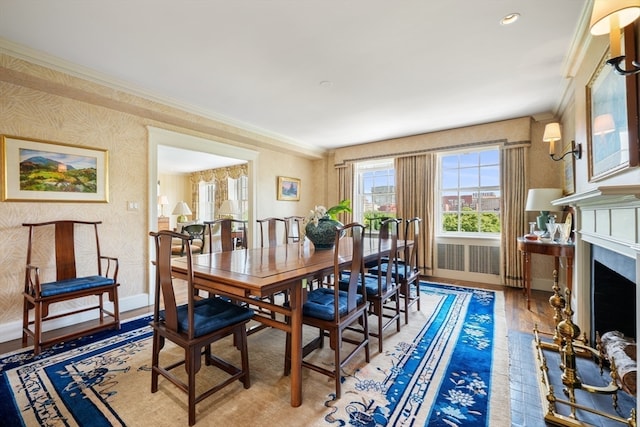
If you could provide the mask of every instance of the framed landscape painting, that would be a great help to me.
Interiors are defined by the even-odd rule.
[[[279,176],[278,179],[278,191],[277,198],[278,200],[299,201],[300,197],[300,179]]]
[[[72,145],[11,136],[1,136],[1,150],[3,171],[1,197],[3,201],[71,202],[108,202],[108,150],[88,148]]]

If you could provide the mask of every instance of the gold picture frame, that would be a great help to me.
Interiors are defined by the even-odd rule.
[[[67,144],[14,136],[2,135],[0,141],[0,152],[3,167],[1,197],[2,201],[15,202],[108,202],[108,150],[89,148]]]
[[[287,177],[279,176],[277,186],[278,184],[277,198],[278,200],[291,201],[300,201],[300,190],[301,180],[296,178]]]
[[[622,76],[616,73],[613,68],[607,62],[611,53],[607,52],[600,62],[586,88],[587,106],[588,169],[590,182],[597,181],[638,165],[640,158],[640,144],[638,140],[638,87],[636,75]],[[635,46],[634,25],[625,26],[624,37],[624,53],[628,62],[622,65],[627,67],[635,57]]]

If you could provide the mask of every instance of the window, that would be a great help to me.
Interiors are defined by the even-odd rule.
[[[372,221],[375,228],[378,218],[395,217],[396,213],[395,194],[395,172],[393,159],[380,159],[375,161],[359,162],[356,166],[356,173],[357,185],[355,189],[355,199],[352,204],[354,219],[368,226]]]
[[[440,155],[440,229],[442,233],[499,233],[501,229],[500,220],[500,199],[501,198],[499,152],[498,148],[487,149]]]
[[[228,178],[227,184],[228,186],[228,198],[231,200],[235,200],[239,201],[238,206],[239,211],[234,216],[235,219],[240,219],[247,220],[248,216],[248,177],[243,175],[236,179],[232,178]]]
[[[199,184],[199,218],[206,221],[214,220],[215,200],[215,196],[216,186],[214,182],[205,182],[201,181]]]

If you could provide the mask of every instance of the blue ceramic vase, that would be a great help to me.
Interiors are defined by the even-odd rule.
[[[340,222],[332,219],[328,216],[319,219],[317,226],[312,222],[308,223],[305,228],[306,236],[314,245],[316,249],[320,250],[333,248],[335,243],[335,236],[336,228],[344,225]]]

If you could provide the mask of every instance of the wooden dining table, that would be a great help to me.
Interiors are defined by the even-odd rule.
[[[254,248],[194,255],[192,259],[193,265],[194,283],[197,288],[215,294],[223,295],[265,309],[265,314],[257,309],[254,319],[266,325],[280,329],[291,334],[291,406],[297,407],[302,404],[302,314],[303,295],[306,291],[304,284],[308,279],[319,277],[333,273],[334,261],[334,249],[316,250],[311,242],[305,241],[267,248]],[[347,264],[352,258],[352,242],[350,237],[344,237],[339,246],[339,259],[341,264]],[[366,238],[364,244],[364,260],[376,259],[378,254],[378,238]],[[176,278],[186,279],[187,265],[187,258],[175,258],[172,264],[172,272]],[[289,293],[288,305],[277,304],[267,298],[283,291]],[[384,255],[389,255],[389,245],[383,240],[380,252]],[[398,241],[399,250],[404,247],[404,241]],[[274,319],[269,313],[281,314]],[[283,320],[285,316],[290,318],[290,324]]]

